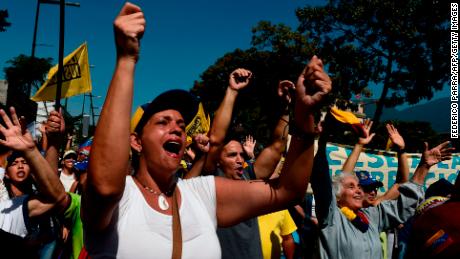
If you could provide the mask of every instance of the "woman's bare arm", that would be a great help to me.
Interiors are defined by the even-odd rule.
[[[296,88],[295,125],[297,130],[292,139],[281,176],[276,179],[265,181],[237,181],[216,177],[217,213],[218,222],[220,226],[228,226],[249,218],[284,208],[304,194],[308,184],[313,162],[313,146],[315,130],[314,117],[314,112],[318,111],[321,101],[330,92],[332,84],[328,75],[324,72],[322,63],[315,55],[299,77]]]
[[[117,52],[117,61],[114,74],[106,97],[95,133],[93,142],[88,170],[88,176],[82,200],[82,215],[85,223],[90,229],[101,230],[107,227],[111,220],[112,214],[120,199],[124,189],[130,149],[129,141],[130,131],[130,114],[133,96],[133,86],[135,65],[137,61],[139,52],[139,41],[143,34],[145,26],[145,20],[141,9],[135,5],[126,2],[114,23]]]

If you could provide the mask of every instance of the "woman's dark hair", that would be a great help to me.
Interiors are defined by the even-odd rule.
[[[17,151],[13,151],[7,158],[7,164],[6,168],[7,168],[12,165],[12,164],[16,159],[20,157],[24,158],[24,153],[22,152]]]

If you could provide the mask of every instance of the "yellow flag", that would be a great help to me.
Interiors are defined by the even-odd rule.
[[[206,134],[209,132],[210,128],[210,120],[209,116],[210,115],[206,116],[202,103],[199,103],[198,111],[196,115],[192,120],[187,126],[186,129],[187,141],[187,145],[191,144],[192,142],[193,137],[198,134]]]
[[[393,145],[393,143],[390,138],[388,138],[385,150],[387,151],[391,151],[390,150]]]
[[[91,92],[92,88],[89,67],[87,46],[86,42],[63,59],[63,73],[61,93],[61,98],[64,98],[84,93]],[[31,99],[34,101],[52,101],[56,99],[57,77],[58,65],[53,66],[47,75],[47,79],[36,93]]]
[[[351,112],[347,111],[340,110],[337,108],[333,107],[332,109],[331,107],[331,113],[334,117],[336,119],[340,122],[348,124],[361,124],[360,120]]]

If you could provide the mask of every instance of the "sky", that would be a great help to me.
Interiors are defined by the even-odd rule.
[[[199,80],[199,76],[221,56],[238,48],[245,49],[250,48],[251,30],[260,20],[268,20],[274,23],[283,23],[295,28],[298,24],[295,15],[295,8],[307,5],[322,5],[325,1],[279,0],[234,0],[230,1],[218,0],[201,0],[187,1],[183,0],[151,1],[132,1],[142,8],[147,22],[146,31],[141,42],[141,53],[136,71],[133,107],[146,103],[165,90],[179,88],[188,90],[192,87],[195,80]],[[101,107],[111,78],[115,62],[115,49],[112,23],[125,1],[117,0],[102,0],[98,1],[80,0],[80,7],[66,6],[65,17],[65,55],[69,54],[81,44],[86,41],[88,45],[89,61],[92,66],[91,75],[94,95],[102,97],[94,99],[95,106]],[[7,9],[9,13],[8,21],[13,24],[0,34],[1,49],[0,54],[0,78],[4,78],[3,68],[9,64],[5,62],[21,54],[31,55],[31,51],[37,0],[1,0],[0,9]],[[38,24],[36,57],[52,57],[57,64],[59,41],[59,5],[41,4]],[[81,114],[83,97],[70,97],[68,102],[72,115]]]
[[[179,88],[188,90],[204,71],[223,55],[238,48],[245,49],[250,48],[251,30],[260,20],[267,20],[273,23],[283,23],[296,29],[298,23],[294,9],[308,5],[324,5],[326,0],[307,1],[303,0],[198,0],[190,1],[182,0],[152,1],[140,0],[133,2],[142,8],[146,18],[147,25],[145,34],[141,42],[141,53],[136,72],[133,108],[150,101],[161,92],[170,89]],[[67,7],[65,21],[65,55],[70,53],[86,40],[88,44],[89,61],[92,66],[91,75],[94,95],[102,97],[94,99],[95,107],[101,107],[111,78],[115,62],[115,49],[112,22],[125,2],[120,0],[80,0],[80,7]],[[0,34],[1,49],[0,54],[0,78],[4,78],[3,68],[9,64],[5,62],[21,54],[31,55],[31,50],[37,0],[1,0],[0,9],[7,9],[9,13],[8,21],[13,24]],[[52,57],[57,63],[59,40],[59,5],[41,4],[38,26],[36,57]],[[83,96],[77,96],[68,99],[71,114],[76,115],[82,112]],[[435,98],[449,96],[446,88],[443,92],[436,93]],[[374,91],[374,96],[378,96],[380,91]],[[87,101],[85,112],[89,113]]]

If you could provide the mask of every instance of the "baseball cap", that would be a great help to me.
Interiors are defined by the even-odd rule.
[[[145,125],[148,121],[154,114],[162,111],[171,109],[180,112],[183,118],[186,125],[193,119],[197,112],[198,108],[198,101],[196,97],[190,93],[184,90],[177,89],[173,90],[170,90],[163,93],[158,96],[151,102],[140,106],[136,111],[131,121],[131,132],[135,132],[140,133]]]
[[[359,181],[359,183],[363,189],[364,190],[370,190],[382,187],[383,185],[384,184],[380,181],[374,180],[371,176],[369,172],[367,171],[361,170],[363,171],[356,171],[356,176],[358,177]]]
[[[77,157],[77,153],[73,150],[68,150],[66,151],[65,152],[63,156],[63,159],[67,159],[69,156],[73,156],[75,160]]]

